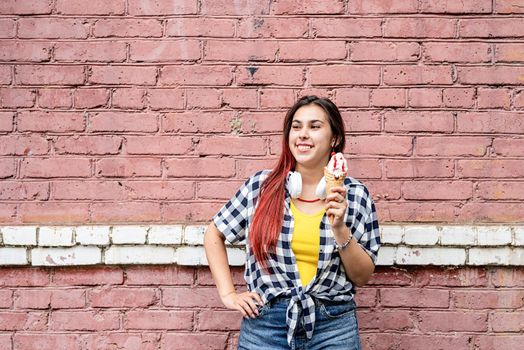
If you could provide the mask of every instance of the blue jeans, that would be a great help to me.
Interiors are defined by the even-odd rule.
[[[276,300],[266,304],[261,308],[259,316],[254,319],[243,319],[241,325],[238,349],[247,350],[261,349],[266,350],[282,350],[286,349],[297,350],[315,350],[319,349],[328,350],[360,350],[360,340],[356,315],[356,306],[354,301],[344,302],[331,302],[315,299],[316,306],[315,311],[316,319],[313,336],[308,340],[303,326],[299,324],[290,348],[287,341],[286,311],[289,299],[277,298]]]

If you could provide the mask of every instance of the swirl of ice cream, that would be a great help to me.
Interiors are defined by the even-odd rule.
[[[331,158],[327,166],[327,169],[332,173],[335,178],[345,177],[345,176],[347,172],[347,162],[342,153],[338,152],[339,153],[333,153],[331,154]]]

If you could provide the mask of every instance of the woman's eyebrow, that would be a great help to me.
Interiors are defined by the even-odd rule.
[[[318,122],[322,123],[325,121],[319,119],[315,119],[311,120],[305,121],[309,123],[313,123]],[[292,123],[298,123],[302,124],[302,121],[298,120],[293,120]]]

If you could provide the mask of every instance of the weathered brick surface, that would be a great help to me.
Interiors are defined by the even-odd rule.
[[[190,343],[197,349],[206,348],[230,349],[238,334],[242,317],[239,312],[225,309],[221,303],[207,268],[191,268],[148,266],[121,266],[109,268],[18,268],[0,269],[4,286],[0,293],[0,328],[3,332],[0,344],[14,344],[14,349],[30,349],[39,336],[42,349],[80,349],[86,341],[96,348],[104,348],[105,344],[119,344],[130,349],[148,349],[162,343],[164,347],[182,349]],[[367,349],[388,349],[391,344],[398,344],[404,349],[416,349],[422,346],[438,350],[455,344],[461,348],[471,340],[481,348],[491,348],[496,345],[515,345],[522,337],[523,268],[465,267],[444,270],[437,267],[409,267],[402,270],[388,267],[379,267],[368,286],[359,288],[357,296],[357,313],[363,344]],[[240,290],[244,290],[241,267],[231,269]],[[390,342],[384,346],[378,339]]]
[[[193,208],[213,208],[231,193],[231,186],[192,189],[170,188],[164,193],[166,176],[207,181],[219,177],[237,184],[258,169],[270,167],[281,148],[278,135],[285,110],[300,96],[309,92],[331,97],[340,107],[350,135],[346,152],[353,164],[351,175],[365,182],[377,179],[396,189],[395,178],[438,182],[441,177],[451,178],[446,186],[434,187],[430,196],[423,186],[408,185],[396,196],[376,198],[378,208],[399,208],[378,213],[381,221],[403,221],[411,207],[424,207],[430,198],[449,206],[447,193],[456,192],[455,205],[506,207],[509,200],[521,200],[519,193],[524,106],[522,37],[524,32],[522,7],[508,0],[459,1],[410,0],[405,2],[332,0],[319,3],[309,0],[279,1],[168,1],[164,0],[72,1],[6,1],[0,5],[0,131],[6,143],[1,154],[28,157],[4,167],[0,173],[12,180],[0,201],[16,199],[14,215],[4,215],[2,221],[20,224],[40,217],[57,218],[52,212],[74,198],[79,209],[88,206],[87,215],[76,213],[73,218],[95,223],[113,218],[133,220],[133,211],[104,215],[100,211],[130,197],[157,201],[147,210],[162,210],[156,215],[150,212],[142,217],[157,220],[199,218],[206,222],[209,218]],[[13,195],[13,188],[25,178],[36,178],[50,186],[57,177],[72,184],[78,176],[88,180],[88,188],[73,196],[72,187],[59,188],[55,181],[49,193],[38,196]],[[464,194],[464,181],[476,188],[499,176],[514,178],[517,195]],[[116,177],[121,179],[141,177],[155,189],[151,193],[120,191],[111,180]],[[502,213],[495,212],[472,220],[494,222],[508,220]],[[410,219],[417,221],[436,220],[423,210]],[[43,215],[28,214],[25,208],[43,208]],[[468,221],[470,213],[452,221]],[[183,208],[181,213],[171,213],[170,208]],[[497,172],[489,170],[498,165],[505,166]],[[47,197],[47,202],[32,202]]]
[[[313,1],[137,0],[5,0],[0,2],[0,222],[5,226],[26,224],[205,223],[248,176],[261,169],[271,168],[280,151],[282,122],[286,109],[303,94],[312,93],[331,97],[340,108],[348,131],[346,154],[350,162],[350,175],[364,182],[373,192],[380,222],[436,223],[511,223],[524,221],[524,98],[523,7],[518,1],[500,0]],[[31,349],[36,341],[42,349],[127,348],[234,348],[237,341],[239,318],[221,308],[208,273],[188,267],[138,267],[24,268],[0,268],[0,349]],[[365,349],[516,348],[522,343],[521,315],[515,310],[522,307],[522,270],[480,267],[454,270],[433,269],[381,270],[359,296]],[[241,272],[236,271],[235,283],[242,284]]]

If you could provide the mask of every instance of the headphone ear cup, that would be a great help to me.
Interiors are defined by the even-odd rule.
[[[291,171],[289,174],[287,190],[288,189],[289,192],[291,197],[295,199],[299,197],[301,193],[302,187],[302,179],[300,173]]]
[[[322,178],[317,185],[315,193],[317,197],[321,199],[325,199],[327,195],[326,192],[326,182],[325,177],[322,177]]]

